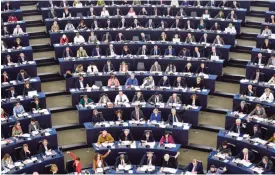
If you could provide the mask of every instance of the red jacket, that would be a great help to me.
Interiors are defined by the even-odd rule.
[[[66,44],[69,43],[69,41],[67,37],[66,37],[64,40],[62,36],[60,39],[60,43],[62,46],[65,42]]]
[[[74,159],[74,163],[73,166],[74,166],[77,173],[80,174],[82,169],[82,166],[80,161],[77,166],[76,163],[76,156],[71,152],[70,151],[70,156]]]
[[[170,134],[168,137],[168,143],[173,143],[174,144],[175,143],[172,136]],[[165,140],[165,136],[162,136],[159,143],[160,144],[164,143],[166,139]]]
[[[8,21],[9,22],[17,22],[18,20],[16,16],[9,16]]]

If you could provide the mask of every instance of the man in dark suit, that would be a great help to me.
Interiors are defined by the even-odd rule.
[[[202,162],[199,161],[195,159],[193,159],[191,163],[187,164],[189,165],[185,167],[184,170],[184,171],[188,171],[195,174],[204,174],[203,169],[203,167]]]
[[[117,170],[118,170],[119,165],[122,165],[123,166],[131,164],[131,163],[128,158],[128,156],[124,154],[119,154],[121,155],[116,158],[115,165],[114,165]]]
[[[258,125],[256,123],[253,127],[253,130],[250,134],[250,138],[253,138],[251,139],[256,138],[262,138],[262,134],[260,129]]]
[[[119,138],[120,143],[122,141],[128,141],[133,142],[134,140],[132,133],[131,134],[129,129],[124,129],[123,134],[122,132]]]
[[[115,50],[113,46],[113,44],[110,44],[106,51],[106,56],[115,56],[116,55]]]
[[[181,29],[183,25],[182,24],[179,20],[178,17],[172,25],[171,28]]]
[[[28,127],[29,129],[29,133],[34,132],[32,131],[37,131],[41,130],[41,128],[38,122],[33,118],[32,118],[30,123]]]
[[[182,122],[182,119],[180,115],[178,114],[177,113],[175,108],[173,108],[172,107],[171,112],[168,116],[167,124],[168,122],[171,126],[174,122]]]
[[[140,47],[137,53],[137,55],[147,55],[148,54],[148,50],[146,45],[142,45],[144,46]]]
[[[160,56],[161,55],[161,51],[156,44],[151,50],[150,53],[151,56]]]
[[[266,60],[262,55],[262,53],[258,53],[256,57],[253,59],[253,63],[259,65],[263,64],[264,65],[268,64],[267,63]]]
[[[146,130],[141,140],[141,142],[154,142],[155,140],[153,136],[152,131],[148,130]]]
[[[166,76],[165,76],[161,78],[158,84],[158,86],[163,86],[170,87],[171,85],[170,86],[170,81],[168,77]]]
[[[18,95],[14,88],[15,87],[11,87],[8,91],[7,97],[9,98],[13,97],[17,97]]]
[[[27,144],[23,144],[23,148],[20,152],[20,158],[21,160],[25,160],[31,158],[31,152],[30,152]]]
[[[101,28],[100,23],[96,20],[95,19],[91,26],[92,29],[96,29]]]
[[[254,90],[253,89],[252,85],[248,85],[246,89],[243,93],[243,95],[248,96],[256,96],[256,94]]]
[[[83,77],[84,76],[80,76],[79,78],[75,83],[75,88],[79,89],[84,88],[88,87],[87,86],[87,84]]]
[[[263,168],[265,174],[269,174],[269,173],[273,174],[271,173],[273,170],[273,162],[270,160],[269,159],[267,156],[264,156],[260,162],[256,164],[256,167],[260,167]]]
[[[51,151],[51,147],[48,145],[48,141],[45,139],[44,138],[40,146],[39,147],[39,153],[42,154],[40,153],[45,153],[47,151]]]
[[[115,70],[114,66],[113,65],[109,59],[103,67],[103,72],[110,72]]]
[[[98,110],[94,109],[92,115],[92,122],[95,123],[106,121],[105,120],[103,116],[102,112],[98,112]]]
[[[173,93],[169,98],[167,102],[167,105],[170,103],[182,104],[182,102],[176,93]]]
[[[156,93],[150,97],[148,101],[148,103],[152,104],[161,103],[163,102],[163,99],[161,94],[157,93]]]
[[[164,55],[167,56],[175,56],[176,54],[175,49],[171,47],[173,46],[169,45],[167,49],[165,51]]]
[[[22,64],[23,63],[28,61],[28,58],[23,54],[25,53],[20,53],[18,59],[18,63]]]
[[[172,168],[177,169],[178,161],[177,163],[177,158],[180,153],[181,152],[176,152],[178,153],[174,156],[170,156],[169,154],[165,154],[163,158],[162,165],[160,171],[161,173],[163,170],[163,168]]]
[[[216,50],[216,48],[217,47],[213,46],[209,55],[209,59],[211,59],[211,56],[218,56],[219,58],[220,60],[222,56],[222,55],[220,51]]]
[[[221,30],[220,25],[219,26],[218,22],[215,22],[213,26],[212,26],[210,30],[214,31]]]
[[[197,69],[196,73],[199,73],[197,74],[201,73],[208,74],[209,72],[208,73],[208,69],[209,68],[205,67],[205,63],[201,63],[199,68]]]
[[[128,26],[127,22],[126,22],[124,17],[122,17],[121,21],[118,25],[118,28],[127,28]]]
[[[191,56],[190,52],[187,48],[183,48],[179,53],[178,56],[181,57],[190,57]]]
[[[112,41],[112,37],[110,33],[108,32],[105,33],[107,34],[104,34],[102,38],[102,42],[108,43]]]
[[[174,83],[173,86],[175,87],[179,87],[177,88],[182,87],[183,88],[187,86],[185,83],[184,78],[180,77],[177,77],[177,78]]]
[[[131,112],[131,119],[134,120],[138,121],[143,120],[144,120],[144,115],[142,110],[140,110],[139,106],[135,106],[135,110]]]
[[[196,58],[200,58],[204,56],[203,53],[203,51],[200,51],[198,47],[195,47],[193,53],[193,57]]]
[[[97,56],[101,56],[102,54],[101,50],[98,45],[92,50],[92,55],[93,57]]]
[[[204,33],[202,37],[200,39],[199,43],[208,43],[211,41],[209,41],[207,33]]]
[[[235,109],[233,110],[235,111],[239,112],[237,113],[248,114],[248,106],[247,106],[245,101],[241,101],[240,105]]]
[[[25,81],[25,79],[27,79],[32,78],[24,71],[26,70],[21,69],[19,73],[17,75],[17,81]]]
[[[149,29],[155,28],[155,25],[153,21],[151,20],[153,19],[149,19],[147,23],[145,24],[145,28],[151,28]]]
[[[63,52],[63,58],[73,57],[73,54],[69,47],[68,48],[67,46]]]
[[[245,134],[246,133],[246,129],[244,124],[241,123],[241,119],[236,119],[235,123],[234,123],[230,129],[231,132],[233,132],[241,134]]]
[[[234,158],[239,159],[251,162],[253,161],[255,157],[254,153],[250,151],[246,148],[245,148],[241,151],[243,152],[241,152]]]
[[[156,156],[153,155],[153,152],[146,152],[148,153],[144,154],[140,162],[139,167],[142,167],[144,165],[155,166],[156,162]]]

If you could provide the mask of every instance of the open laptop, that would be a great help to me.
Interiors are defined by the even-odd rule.
[[[28,93],[28,97],[33,97],[38,95],[38,94],[36,90],[32,91],[29,91]]]

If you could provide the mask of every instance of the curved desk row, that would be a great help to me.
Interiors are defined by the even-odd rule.
[[[2,74],[5,70],[6,71],[10,79],[13,80],[17,79],[17,76],[21,69],[25,70],[30,77],[37,77],[37,65],[35,61],[29,61],[25,64],[17,64],[14,66],[5,66],[1,65],[1,72]]]
[[[25,33],[26,31],[26,25],[25,21],[16,21],[18,22],[13,23],[15,22],[4,22],[2,25],[7,27],[8,30],[11,34],[13,31],[15,27],[16,29],[16,25],[20,25],[20,26]]]
[[[267,67],[260,67],[257,65],[250,64],[252,63],[250,61],[246,66],[246,77],[247,79],[251,79],[251,76],[255,73],[257,69],[260,69],[260,72],[264,74],[264,81],[267,81],[265,82],[269,81],[269,80],[275,73],[275,65],[274,67],[270,67],[266,66]]]
[[[10,55],[12,59],[12,60],[16,60],[18,57],[20,53],[24,53],[24,55],[28,58],[29,62],[31,60],[33,60],[33,51],[31,46],[26,46],[28,47],[22,47],[22,49],[8,49],[3,51],[2,49],[1,54],[1,63],[4,63],[4,60],[7,55]]]
[[[15,9],[17,10],[5,11],[1,11],[1,20],[6,22],[7,21],[8,21],[9,16],[13,14],[16,18],[17,17],[18,20],[22,20],[23,19],[22,10],[20,9]]]
[[[101,125],[97,126],[89,122],[88,123],[84,123],[84,126],[86,130],[86,136],[87,144],[91,146],[93,143],[97,142],[98,136],[101,131],[106,130],[115,138],[119,138],[120,135],[123,131],[123,129],[129,129],[132,134],[134,139],[142,139],[143,133],[144,135],[144,130],[152,130],[152,133],[155,139],[156,140],[160,140],[163,135],[164,135],[165,131],[169,131],[172,132],[172,135],[174,139],[175,143],[180,144],[184,146],[188,145],[189,131],[192,125],[191,124],[187,124],[182,127],[175,127],[167,125],[164,126],[166,127],[159,127],[160,125],[159,126],[155,124],[153,125],[145,123],[146,124],[130,124],[130,122],[123,123],[122,126],[114,124],[114,125],[107,127],[101,127]]]
[[[21,46],[29,46],[29,37],[28,33],[26,33],[22,35],[5,35],[6,36],[1,35],[1,40],[5,42],[7,44],[8,48],[13,48],[11,47],[15,46],[15,40],[18,38],[20,38],[21,42]],[[11,34],[12,34],[13,30],[11,30]]]
[[[115,111],[119,109],[123,111],[123,119],[124,121],[131,120],[131,112],[134,111],[135,104],[133,103],[128,107],[123,106],[119,105],[116,105],[112,108],[101,106],[98,105],[93,108],[82,107],[82,106],[77,105],[76,107],[78,111],[79,123],[80,124],[82,124],[86,122],[91,122],[92,120],[92,109],[96,109],[100,112],[102,112],[103,116],[106,121],[116,121],[115,115]],[[180,106],[175,109],[179,112],[178,113],[182,118],[185,123],[189,123],[195,126],[199,125],[198,124],[199,113],[201,109],[201,107],[200,106],[192,108],[193,107],[186,108],[182,106]],[[146,120],[148,120],[153,111],[156,107],[161,111],[161,117],[163,121],[167,121],[168,117],[168,116],[171,112],[171,107],[167,106],[163,107],[158,106],[147,103],[148,104],[142,105],[141,104],[141,109],[144,115]]]
[[[256,87],[256,94],[259,96],[263,94],[266,88],[270,88],[270,90],[275,91],[275,84],[269,84],[265,82],[255,83],[251,81],[247,80],[243,81],[241,79],[240,84],[240,94],[243,94],[247,88],[249,86],[247,85],[252,85],[255,89]]]

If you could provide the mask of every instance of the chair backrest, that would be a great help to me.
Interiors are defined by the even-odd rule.
[[[95,81],[95,85],[99,87],[102,87],[103,86],[102,81]]]
[[[138,62],[137,65],[137,69],[136,67],[137,71],[145,71],[145,67],[144,62]]]
[[[20,153],[23,148],[22,146],[18,146],[20,147],[16,147],[15,150],[15,156],[16,160],[20,160],[21,159],[20,154]]]
[[[191,17],[197,17],[197,13],[198,12],[195,11],[191,12]]]
[[[41,144],[42,146],[42,141],[39,141],[37,144],[37,153],[39,153],[39,150]]]
[[[51,170],[50,172],[52,164],[47,164],[49,165],[45,165],[44,170],[44,174],[51,174]]]
[[[132,40],[135,41],[139,41],[139,36],[133,36]]]
[[[8,137],[12,137],[12,127],[13,129],[14,125],[9,125],[9,127],[10,131],[8,135],[10,136]]]
[[[66,162],[66,169],[67,173],[71,173],[75,171],[73,166],[74,160],[70,160]]]

